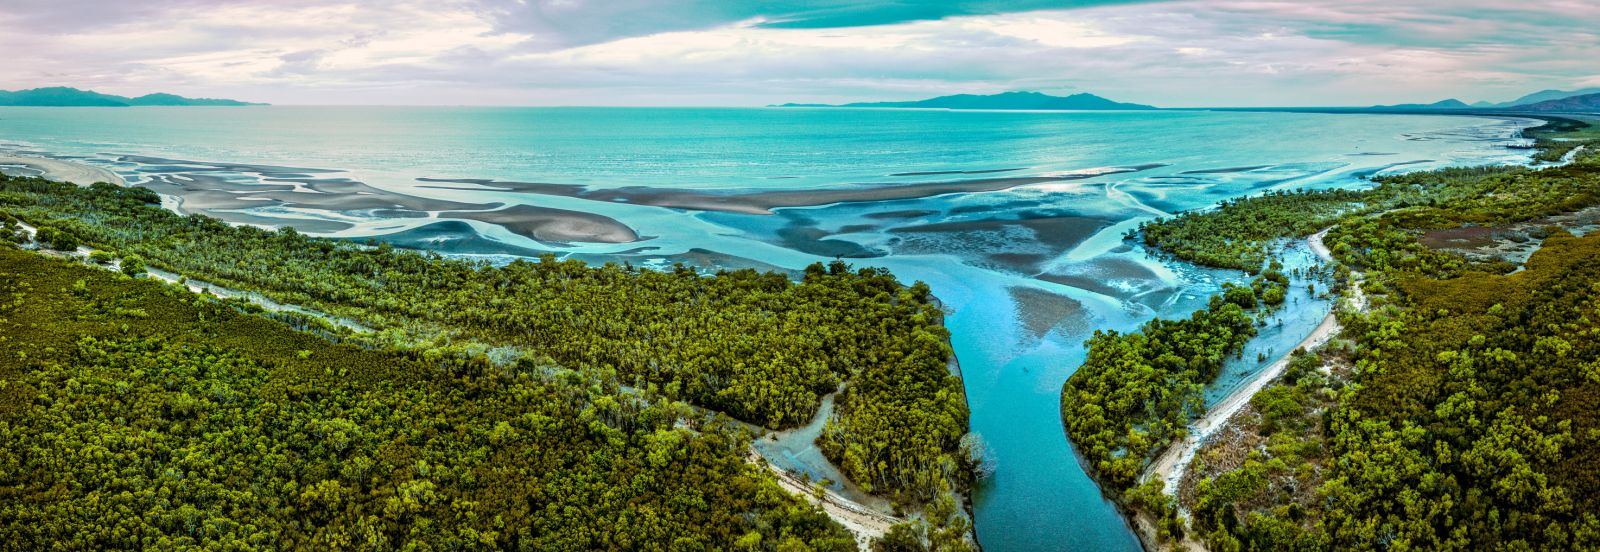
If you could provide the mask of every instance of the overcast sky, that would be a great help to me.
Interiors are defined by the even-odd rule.
[[[1502,101],[1541,89],[1600,86],[1600,0],[1353,0],[1150,2],[1032,0],[884,1],[536,0],[0,0],[0,89],[63,85],[128,95],[158,91],[289,104],[720,105],[912,99],[944,94],[1034,90],[1060,94],[1089,91],[1118,100],[1172,107],[1354,105],[1459,99]]]

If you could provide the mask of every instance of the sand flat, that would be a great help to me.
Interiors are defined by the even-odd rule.
[[[103,168],[58,159],[9,155],[0,157],[0,164],[25,166],[41,172],[41,176],[46,179],[72,183],[81,186],[88,186],[98,182],[104,182],[120,186],[125,185],[125,181],[113,172]]]
[[[499,225],[519,235],[544,242],[628,243],[638,241],[639,237],[633,229],[615,219],[598,214],[527,205],[515,205],[503,209],[492,211],[461,211],[440,213],[440,218],[451,218],[472,220]]]

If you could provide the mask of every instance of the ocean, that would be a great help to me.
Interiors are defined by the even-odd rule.
[[[974,492],[977,535],[986,550],[1138,550],[1137,540],[1078,464],[1059,422],[1059,388],[1084,357],[1083,342],[1094,329],[1128,330],[1153,317],[1185,316],[1225,282],[1245,279],[1242,273],[1199,268],[1153,255],[1123,236],[1141,222],[1269,190],[1366,186],[1368,176],[1457,165],[1526,163],[1527,151],[1503,147],[1530,120],[1443,116],[1210,112],[979,112],[833,109],[253,107],[249,108],[0,108],[0,152],[61,157],[112,169],[129,182],[165,193],[169,207],[245,224],[283,226],[332,237],[378,240],[497,261],[546,253],[598,262],[787,270],[840,257],[858,266],[886,266],[904,281],[925,280],[945,304],[972,411],[972,428],[989,444],[997,471]],[[1299,286],[1289,311],[1276,318],[1205,394],[1214,401],[1301,340],[1329,308]]]

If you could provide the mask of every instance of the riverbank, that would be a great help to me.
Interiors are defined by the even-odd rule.
[[[1281,375],[1291,362],[1292,350],[1258,373],[1255,377],[1226,396],[1189,424],[1186,439],[1168,447],[1144,470],[1139,479],[1141,483],[1153,480],[1161,480],[1163,492],[1171,496],[1175,493],[1196,453],[1218,429],[1226,426],[1229,420],[1250,403],[1252,397]],[[1332,309],[1324,318],[1294,349],[1311,351],[1325,344],[1342,331],[1343,327],[1338,320],[1338,309]],[[1157,529],[1154,521],[1147,512],[1136,511],[1135,521],[1146,549],[1155,550]],[[1322,230],[1307,238],[1306,243],[1315,256],[1324,262],[1333,262],[1331,253],[1322,240],[1331,229]],[[1354,309],[1361,310],[1365,305],[1365,299],[1359,283],[1359,273],[1351,275],[1356,283],[1349,288],[1349,299]],[[1202,551],[1207,548],[1187,532],[1180,546],[1183,550]],[[1180,516],[1187,515],[1180,508]]]

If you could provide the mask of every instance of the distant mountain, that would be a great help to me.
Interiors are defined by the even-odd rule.
[[[1600,112],[1600,92],[1583,95],[1566,97],[1544,101],[1526,105],[1520,105],[1508,109],[1515,111],[1548,112]]]
[[[161,93],[150,94],[133,98],[106,94],[66,87],[48,87],[15,91],[0,90],[0,106],[92,107],[167,106],[240,106],[267,105],[224,99],[188,98],[171,94]]]
[[[1559,100],[1572,97],[1600,93],[1600,88],[1588,88],[1573,91],[1551,90],[1546,90],[1530,94],[1511,101],[1492,104],[1484,107],[1501,108],[1528,105],[1554,100]]]
[[[837,105],[821,104],[783,104],[775,107],[838,107],[861,108],[910,108],[972,110],[1149,110],[1157,108],[1147,105],[1117,102],[1092,94],[1082,93],[1063,97],[1034,92],[1017,91],[991,95],[979,95],[965,94],[945,96],[916,101],[894,102],[862,102]]]
[[[1497,106],[1494,103],[1480,100],[1471,104],[1470,103],[1471,107],[1476,108],[1491,108]]]
[[[1454,109],[1467,109],[1473,107],[1457,99],[1448,99],[1429,104],[1410,104],[1382,105],[1372,106],[1371,109],[1390,110],[1431,110]]]

